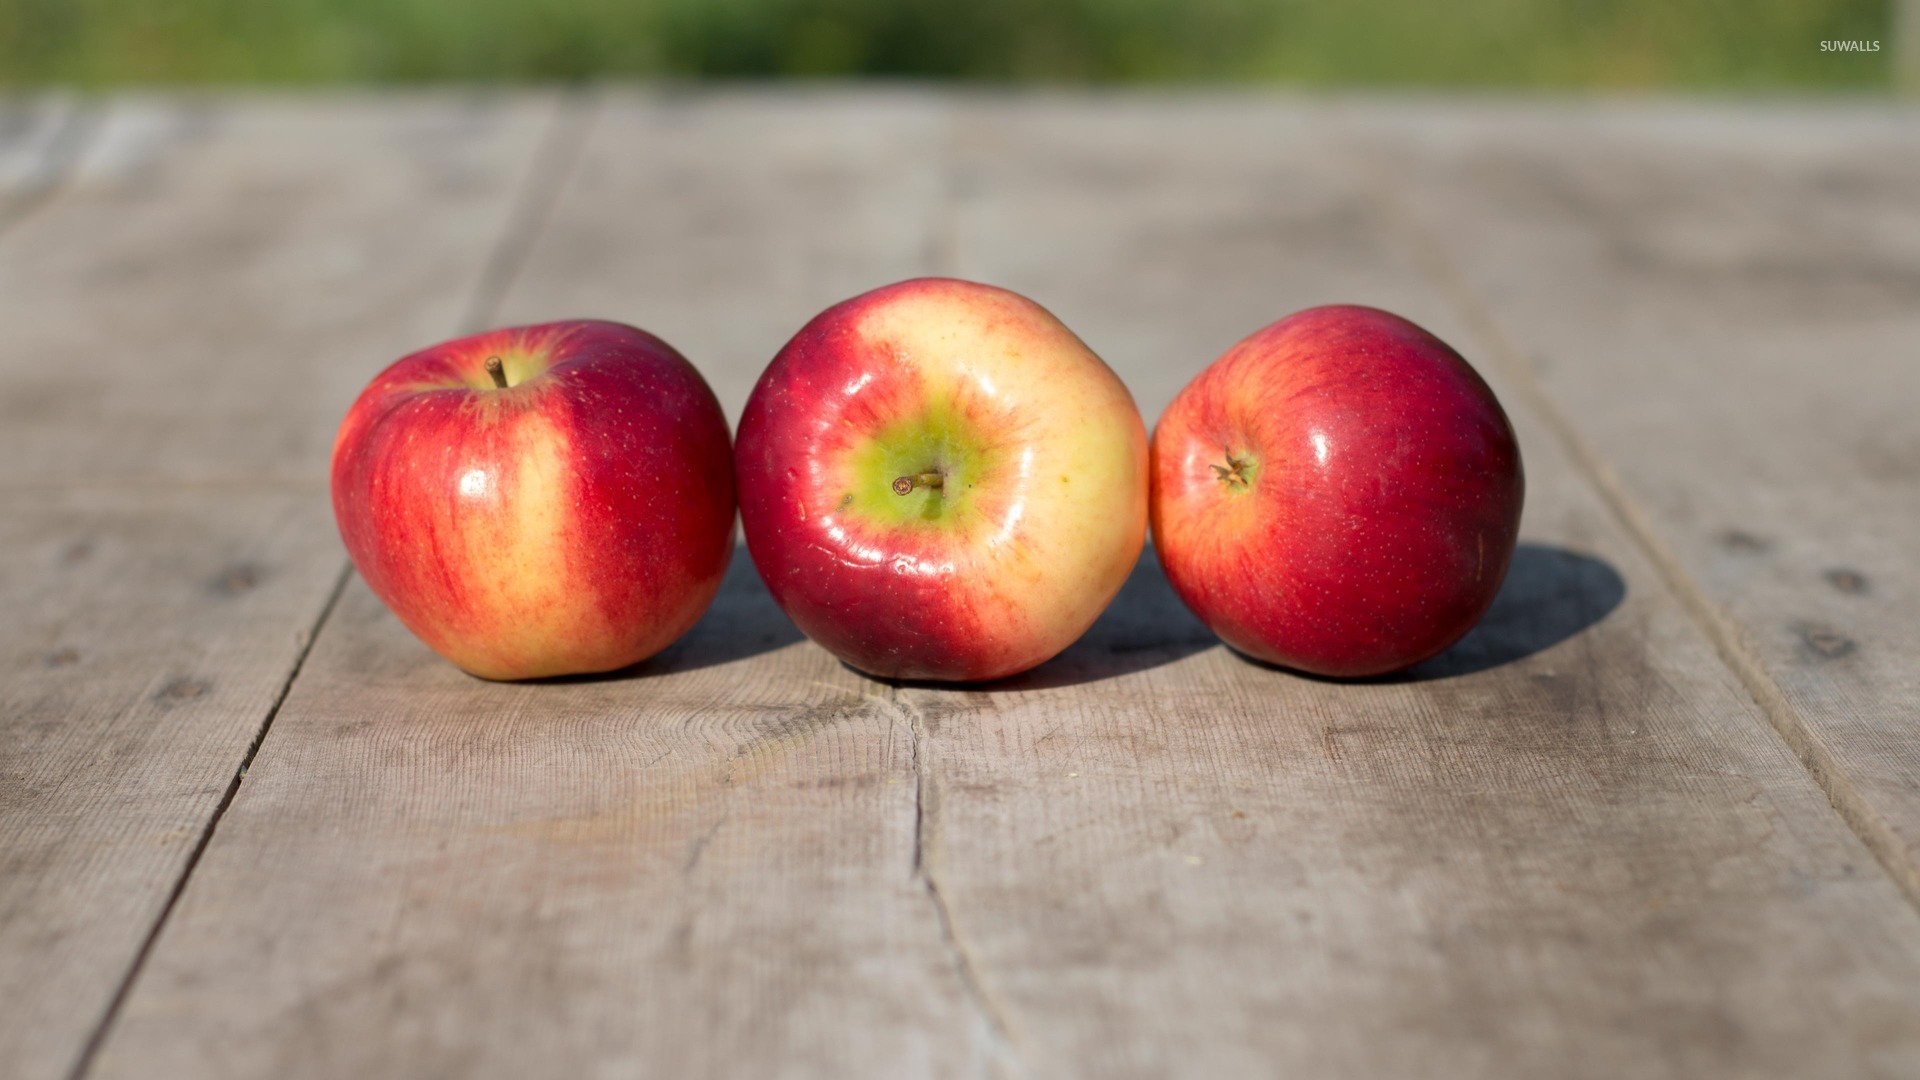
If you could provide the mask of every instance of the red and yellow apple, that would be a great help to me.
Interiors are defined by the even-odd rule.
[[[807,635],[859,670],[889,678],[979,682],[1009,676],[1043,663],[1080,637],[1113,598],[1140,556],[1146,531],[1147,451],[1144,425],[1129,392],[1109,368],[1047,310],[1013,292],[958,280],[916,279],[878,289],[833,306],[810,321],[776,356],[751,395],[737,433],[736,472],[746,545],[775,600]]]
[[[372,590],[426,644],[468,672],[493,680],[613,671],[654,655],[691,627],[712,601],[730,557],[734,503],[728,429],[715,396],[694,368],[665,342],[633,327],[598,321],[573,321],[499,330],[458,339],[404,357],[379,375],[352,406],[335,439],[331,476],[336,519],[351,559]]]
[[[1157,424],[1153,440],[1152,534],[1169,582],[1196,615],[1230,646],[1255,658],[1323,676],[1356,677],[1396,671],[1436,655],[1465,635],[1493,603],[1515,549],[1524,492],[1521,458],[1512,427],[1491,390],[1459,353],[1408,320],[1370,307],[1330,306],[1301,311],[1242,340],[1185,387]]]

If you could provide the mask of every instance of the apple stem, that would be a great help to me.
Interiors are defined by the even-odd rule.
[[[506,389],[509,385],[505,374],[503,362],[500,357],[494,356],[487,359],[485,363],[485,368],[498,389]]]
[[[1244,471],[1253,463],[1249,460],[1235,457],[1229,452],[1226,458],[1227,466],[1215,465],[1211,466],[1221,481],[1230,486],[1247,486],[1251,483]]]
[[[907,495],[917,487],[942,488],[944,479],[943,474],[936,472],[925,472],[917,474],[902,476],[892,482],[892,490],[899,495]]]

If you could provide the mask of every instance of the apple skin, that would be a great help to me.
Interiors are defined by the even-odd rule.
[[[1413,323],[1384,311],[1360,306],[1324,306],[1299,312],[1246,337],[1183,388],[1154,431],[1152,522],[1156,548],[1172,587],[1201,620],[1235,650],[1264,661],[1327,677],[1362,677],[1398,671],[1436,655],[1458,641],[1484,615],[1500,588],[1516,544],[1524,494],[1521,456],[1511,425],[1489,387],[1458,353]]]
[[[1079,638],[1117,593],[1140,556],[1146,534],[1147,452],[1145,428],[1129,392],[1109,368],[1044,308],[1012,292],[958,280],[926,278],[886,286],[831,307],[808,323],[776,356],[752,393],[738,428],[736,471],[747,548],[776,601],[805,634],[857,669],[882,678],[973,682],[1003,678],[1039,665]],[[898,493],[890,485],[915,474],[940,475],[943,486]]]
[[[696,370],[664,341],[628,325],[582,320],[497,330],[436,345],[395,362],[366,388],[347,414],[333,448],[331,487],[336,519],[349,554],[372,590],[423,642],[466,671],[487,679],[508,680],[616,670],[656,654],[691,627],[711,603],[731,555],[734,506],[728,429],[716,398]],[[486,367],[489,357],[501,357],[510,388],[497,388]]]

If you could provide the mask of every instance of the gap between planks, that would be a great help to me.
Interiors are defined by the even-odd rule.
[[[573,92],[562,98],[557,105],[554,118],[537,148],[524,185],[509,213],[508,221],[488,258],[457,332],[464,334],[479,332],[496,316],[508,292],[580,160],[600,109],[600,95],[592,92]]]
[[[881,683],[892,711],[907,722],[913,778],[913,831],[910,873],[920,884],[933,910],[943,951],[947,954],[968,1003],[984,1029],[988,1043],[984,1064],[987,1075],[997,1078],[1024,1074],[1021,1046],[1005,1007],[987,988],[970,946],[958,927],[942,881],[940,865],[942,826],[940,795],[928,761],[930,742],[923,712],[904,693],[899,684]],[[922,248],[923,274],[950,277],[957,274],[960,218],[965,193],[961,190],[958,160],[964,126],[948,112],[940,143],[937,191]]]
[[[557,102],[545,133],[535,150],[501,232],[489,254],[456,334],[482,330],[499,306],[580,159],[598,109],[599,95],[575,92]],[[68,1076],[70,1080],[84,1080],[107,1041],[148,960],[272,726],[353,575],[351,560],[343,560],[331,591],[307,632],[288,674],[257,729],[241,761],[98,1024],[91,1033]],[[0,216],[0,231],[24,215]],[[70,164],[63,169],[62,180],[73,171]],[[45,204],[46,196],[31,205]]]
[[[971,949],[957,927],[944,890],[938,865],[942,823],[937,785],[930,773],[926,752],[929,742],[922,711],[903,695],[900,685],[887,685],[887,700],[895,713],[905,717],[909,729],[914,805],[911,872],[923,888],[934,911],[942,945],[952,963],[968,1001],[982,1023],[989,1041],[986,1063],[990,1075],[1001,1078],[1009,1074],[1008,1058],[1013,1059],[1017,1076],[1021,1041],[1015,1034],[1006,1011],[985,986]]]
[[[144,938],[99,1023],[90,1035],[69,1075],[76,1080],[87,1074],[155,946],[160,935],[211,841],[218,824],[236,796],[241,783],[289,693],[329,616],[337,604],[350,578],[349,565],[337,573],[334,584],[311,630],[307,633],[288,673],[255,733],[235,773],[195,844],[153,924]]]
[[[1826,793],[1830,802],[1915,904],[1920,904],[1920,881],[1897,859],[1898,843],[1830,763],[1830,755],[1810,735],[1759,659],[1745,646],[1733,624],[1692,580],[1611,469],[1534,376],[1531,366],[1456,268],[1436,238],[1392,192],[1388,179],[1373,160],[1364,160],[1361,171],[1386,223],[1410,248],[1416,264],[1487,345],[1583,472],[1716,648],[1718,654]],[[598,105],[598,98],[582,97],[560,102],[471,297],[461,332],[475,330],[499,308],[579,160]],[[920,878],[937,915],[942,939],[972,1002],[999,1050],[1016,1044],[1002,1012],[982,984],[943,895],[938,870],[941,820],[937,785],[930,776],[921,713],[894,688],[889,693],[910,726],[915,784],[913,873]],[[84,1078],[220,821],[351,576],[351,566],[343,565],[334,587],[227,790],[71,1076]],[[927,248],[931,273],[949,272],[954,261],[952,223],[959,197],[950,169],[936,227]],[[52,197],[45,188],[19,213],[0,213],[0,231]]]
[[[1426,275],[1482,341],[1599,493],[1604,503],[1710,643],[1720,659],[1824,793],[1830,805],[1868,849],[1915,909],[1920,913],[1920,869],[1905,854],[1902,842],[1886,819],[1874,809],[1834,760],[1831,750],[1816,738],[1737,626],[1687,570],[1618,475],[1539,380],[1531,363],[1450,257],[1439,239],[1396,194],[1391,177],[1373,154],[1349,149],[1365,188],[1388,229],[1399,235],[1419,271]]]

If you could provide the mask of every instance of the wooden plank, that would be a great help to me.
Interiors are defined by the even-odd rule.
[[[1912,724],[1920,681],[1920,576],[1913,557],[1920,526],[1920,140],[1913,113],[1874,107],[1787,111],[1615,106],[1569,116],[1514,110],[1458,120],[1443,139],[1412,137],[1409,122],[1380,116],[1379,151],[1410,209],[1444,250],[1445,272],[1509,339],[1508,351],[1569,416],[1576,440],[1607,461],[1616,498],[1694,605],[1753,694],[1877,854],[1920,902],[1920,733]]]
[[[854,675],[791,634],[743,564],[688,645],[626,678],[519,687],[476,683],[429,656],[355,585],[320,639],[97,1062],[96,1075],[577,1074],[900,1076],[1903,1074],[1920,1064],[1920,920],[1756,712],[1657,575],[1509,382],[1535,486],[1520,569],[1486,627],[1418,679],[1335,686],[1244,664],[1208,642],[1148,564],[1085,642],[1023,681],[989,688],[891,690]],[[1484,349],[1378,216],[1320,112],[1259,102],[1026,99],[973,102],[950,134],[936,102],[828,95],[801,109],[778,98],[734,94],[612,108],[506,311],[541,311],[567,296],[659,329],[709,370],[736,414],[749,374],[816,302],[785,293],[844,273],[822,304],[915,263],[1027,290],[1062,314],[1153,403],[1237,336],[1293,307],[1340,298],[1402,309],[1478,355]],[[700,306],[681,328],[641,305],[658,293]],[[941,147],[959,158],[945,209],[901,192],[938,193]]]
[[[1519,568],[1486,626],[1414,679],[1341,686],[1266,670],[1213,647],[1158,580],[1143,579],[1055,672],[980,691],[904,691],[921,733],[925,859],[985,1012],[1001,1019],[1019,1062],[1038,1076],[1698,1076],[1902,1075],[1920,1064],[1920,922],[1773,733],[1538,415],[1496,369],[1526,449],[1531,488]],[[1484,360],[1485,350],[1379,219],[1338,144],[1339,117],[1304,106],[1131,102],[983,107],[955,135],[976,192],[957,220],[957,271],[1018,287],[1055,307],[1146,396],[1165,394],[1232,339],[1293,308],[1341,299],[1402,310]]]
[[[84,108],[72,96],[51,94],[22,99],[0,101],[0,231],[31,209],[58,185],[88,137],[97,111]]]
[[[884,691],[805,642],[779,614],[741,552],[714,609],[683,645],[619,678],[524,686],[479,683],[428,654],[355,582],[315,647],[98,1061],[97,1076],[586,1075],[977,1076],[995,1045],[973,1013],[916,865],[912,729]],[[581,313],[628,319],[658,330],[695,357],[737,410],[752,375],[816,305],[915,268],[934,183],[938,110],[888,97],[799,106],[784,96],[723,95],[609,101],[579,170],[504,305],[508,320]]]
[[[150,99],[115,104],[72,181],[0,239],[0,452],[9,460],[0,495],[0,671],[0,1021],[0,1075],[33,1080],[70,1075],[140,956],[339,583],[343,560],[324,494],[324,448],[353,384],[417,341],[447,334],[477,280],[552,110],[543,102],[172,102]],[[432,246],[398,242],[409,232]]]
[[[133,963],[261,724],[274,704],[339,573],[339,549],[325,506],[311,495],[174,493],[144,498],[120,492],[11,493],[1,514],[0,596],[8,614],[0,639],[0,914],[0,1074],[24,1078],[66,1076]]]
[[[583,315],[628,321],[658,334],[685,354],[708,378],[733,422],[765,365],[806,321],[830,304],[879,285],[930,272],[943,232],[933,210],[944,196],[942,111],[928,95],[899,92],[860,96],[855,104],[838,95],[796,89],[779,93],[718,90],[609,101],[603,118],[620,136],[603,136],[578,167],[559,212],[501,306],[501,322],[516,323]]]
[[[99,1060],[95,1076],[594,1075],[968,1076],[977,1072],[958,981],[912,867],[915,835],[911,729],[878,689],[792,634],[743,558],[710,615],[674,653],[618,679],[532,686],[479,683],[422,650],[356,580],[320,639]]]
[[[75,484],[322,485],[334,427],[366,379],[404,352],[449,335],[461,322],[554,102],[442,96],[401,99],[252,101],[129,99],[118,102],[57,203],[11,229],[0,265],[0,317],[10,329],[0,362],[5,391],[0,451],[11,466],[0,484],[57,488]]]

